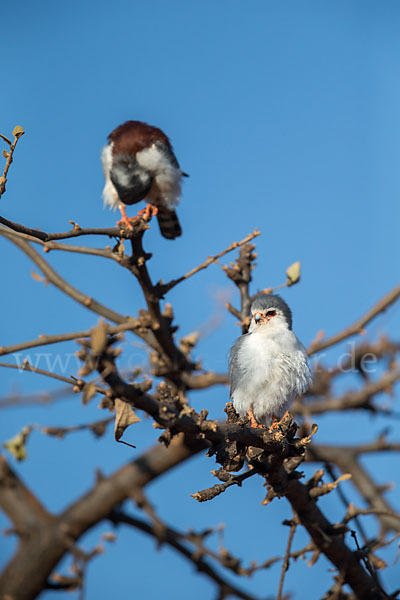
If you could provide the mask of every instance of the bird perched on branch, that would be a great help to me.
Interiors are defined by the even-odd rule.
[[[252,427],[259,427],[272,421],[272,427],[276,427],[278,421],[288,409],[297,395],[305,393],[311,383],[312,378],[305,348],[292,331],[292,313],[285,301],[279,295],[267,294],[257,294],[251,306],[251,311],[249,331],[237,339],[230,352],[229,363],[229,371],[231,387],[230,394],[236,411],[242,416],[249,415]]]
[[[108,142],[102,151],[101,157],[105,179],[105,186],[103,192],[104,204],[109,206],[113,209],[120,208],[122,215],[122,220],[118,223],[123,224],[132,229],[132,225],[126,214],[125,206],[137,203],[144,199],[150,204],[140,212],[138,216],[144,213],[148,218],[152,215],[157,215],[159,225],[161,233],[165,238],[173,239],[181,235],[182,231],[175,210],[181,194],[181,182],[182,176],[187,176],[180,168],[168,137],[159,129],[139,121],[127,121],[112,131],[108,137]]]

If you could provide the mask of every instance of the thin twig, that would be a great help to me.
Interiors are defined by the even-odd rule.
[[[374,515],[387,516],[396,519],[400,519],[400,515],[392,511],[375,509],[362,509],[356,508],[351,504],[349,502],[349,508],[347,513],[345,517],[343,518],[342,523],[347,524],[350,520],[355,519],[359,516],[368,515]]]
[[[354,391],[349,391],[338,397],[326,397],[322,399],[309,402],[301,402],[297,401],[295,404],[295,412],[300,408],[299,413],[302,407],[307,411],[307,414],[324,414],[328,412],[354,410],[363,408],[373,413],[377,411],[372,401],[374,396],[387,390],[400,379],[400,369],[390,370],[383,374],[379,380],[369,382],[361,389]]]
[[[14,138],[13,144],[5,135],[0,134],[0,137],[9,145],[10,149],[8,152],[4,151],[6,158],[6,164],[2,175],[0,178],[0,198],[6,190],[7,176],[10,167],[13,160],[13,155],[19,138],[25,133],[21,127],[16,127],[13,132]]]
[[[350,506],[350,502],[346,496],[342,486],[338,486],[336,489],[340,499],[341,499],[343,505],[346,509]],[[361,521],[355,513],[353,517],[363,539],[364,543],[367,541],[367,535],[364,527]],[[325,463],[325,468],[331,478],[332,482],[334,482],[339,478],[334,474],[334,469],[332,464],[328,462]],[[312,447],[310,447],[309,450],[312,454]]]
[[[35,243],[42,246],[45,252],[52,250],[56,250],[90,255],[99,256],[99,257],[111,259],[119,263],[121,262],[121,256],[117,253],[112,251],[110,247],[102,249],[103,248],[95,248],[66,244],[62,244],[52,241],[45,242],[38,238],[24,233],[14,232],[16,231],[10,232],[9,230],[5,229],[8,233],[20,238],[27,240],[29,242]],[[4,229],[1,225],[0,229]]]
[[[255,600],[254,596],[238,588],[225,579],[214,570],[210,563],[196,553],[189,549],[179,540],[180,534],[171,528],[165,525],[164,542],[173,548],[190,561],[195,564],[197,569],[206,575],[216,583],[223,591],[228,593],[243,600]],[[157,539],[157,531],[154,525],[150,525],[144,521],[121,512],[113,511],[110,516],[110,520],[115,524],[122,523],[136,528]]]
[[[291,522],[290,529],[285,556],[283,561],[278,591],[277,600],[282,600],[283,587],[285,575],[289,568],[289,564],[291,549],[292,544],[297,525],[297,520],[294,518]]]
[[[97,437],[102,436],[105,432],[107,425],[115,420],[115,416],[111,416],[111,417],[93,422],[79,425],[75,425],[66,427],[58,427],[54,426],[48,427],[44,427],[40,426],[38,428],[42,433],[60,438],[63,438],[66,434],[88,430],[89,430]]]
[[[241,487],[242,483],[247,479],[253,476],[257,473],[257,469],[253,468],[239,475],[235,476],[231,475],[228,480],[221,484],[217,484],[209,488],[202,490],[190,496],[199,502],[207,501],[212,499],[224,492],[230,487],[234,485]]]
[[[200,271],[207,268],[211,264],[215,262],[223,256],[235,249],[242,246],[261,234],[256,228],[252,233],[247,235],[244,239],[238,242],[233,242],[229,247],[224,250],[213,256],[209,256],[206,260],[196,267],[187,272],[186,274],[178,278],[173,280],[166,284],[158,284],[164,294],[183,281]]]
[[[18,407],[29,406],[35,404],[49,404],[58,400],[68,398],[66,397],[71,397],[71,390],[69,385],[50,392],[45,391],[28,394],[22,394],[10,393],[8,396],[0,397],[0,410],[9,408],[10,407]]]
[[[129,239],[131,239],[134,234],[131,230],[119,227],[105,228],[81,228],[76,224],[72,229],[65,232],[57,233],[47,233],[36,229],[32,229],[17,223],[11,221],[5,218],[0,216],[0,223],[17,232],[29,235],[45,242],[66,239],[88,235],[105,235],[109,237],[123,237]],[[140,222],[138,219],[138,225]]]
[[[352,483],[357,489],[372,509],[389,513],[396,512],[383,495],[382,490],[363,466],[357,458],[357,453],[352,446],[333,446],[313,444],[307,453],[306,458],[307,462],[328,462],[333,463],[338,466],[343,473],[350,473]],[[390,516],[382,515],[381,516],[378,511],[377,516],[384,532],[391,530],[399,532],[400,528],[399,520]]]
[[[39,368],[34,367],[27,362],[25,362],[21,365],[19,365],[8,363],[0,362],[0,367],[15,369],[18,369],[20,372],[25,371],[43,375],[74,385],[77,385],[77,379],[68,378]]]
[[[353,335],[362,333],[364,327],[378,315],[384,311],[398,299],[400,295],[400,284],[382,298],[364,315],[351,325],[340,332],[326,339],[312,343],[308,349],[308,353],[310,356],[340,342]]]
[[[49,335],[40,335],[38,339],[28,341],[13,345],[0,347],[0,356],[14,353],[18,351],[40,346],[53,344],[65,341],[69,341],[81,338],[91,337],[92,330],[84,330],[86,331],[70,332],[72,333]],[[125,323],[119,325],[107,327],[107,334],[115,334],[120,332],[132,330],[133,331],[140,326],[137,320],[131,318]]]
[[[0,227],[0,234],[7,238],[22,250],[40,269],[47,279],[67,295],[71,297],[79,303],[94,312],[118,324],[126,323],[129,318],[122,315],[103,305],[75,288],[62,278],[28,242],[15,236],[12,232],[9,232]]]
[[[351,535],[355,541],[356,545],[362,561],[364,564],[366,569],[374,580],[378,588],[385,598],[390,600],[394,597],[388,595],[382,587],[380,583],[374,568],[369,559],[367,554],[361,548],[358,541],[356,531],[351,530]]]

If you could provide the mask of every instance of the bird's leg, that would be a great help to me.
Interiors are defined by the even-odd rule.
[[[145,208],[139,211],[137,215],[133,217],[129,218],[126,213],[125,205],[121,203],[119,207],[122,215],[122,219],[116,224],[121,225],[126,225],[129,229],[133,230],[132,222],[142,217],[146,221],[150,221],[151,217],[157,215],[158,211],[157,206],[151,204],[147,204]]]
[[[116,223],[119,225],[124,225],[128,227],[128,229],[133,229],[133,227],[131,223],[129,218],[127,216],[125,208],[125,205],[121,203],[119,206],[121,212],[122,218],[121,220]],[[134,218],[130,220],[133,220],[138,217],[134,217]]]
[[[289,411],[286,411],[282,418],[279,421],[274,415],[272,418],[272,423],[269,429],[270,432],[272,432],[276,430],[276,429],[280,429],[280,426],[283,420],[285,420],[288,415],[289,415]]]
[[[275,431],[273,430],[279,429],[279,425],[280,421],[274,416],[272,418],[272,423],[269,429],[270,432]]]
[[[146,216],[146,220],[150,220],[152,216],[156,216],[158,213],[158,207],[154,205],[150,204],[147,204],[146,207],[138,212],[138,216]]]
[[[258,423],[255,418],[253,412],[254,411],[250,408],[248,412],[248,414],[250,418],[250,426],[256,428],[263,428],[263,425]]]

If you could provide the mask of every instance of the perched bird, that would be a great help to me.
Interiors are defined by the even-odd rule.
[[[238,338],[231,349],[229,358],[230,394],[235,410],[242,416],[249,415],[252,427],[259,427],[272,421],[273,426],[286,412],[297,395],[305,393],[311,383],[312,378],[305,348],[292,331],[292,313],[285,301],[279,295],[267,294],[257,294],[251,306],[251,319],[248,333]]]
[[[139,215],[145,212],[148,217],[152,214],[157,216],[161,233],[165,238],[173,239],[181,235],[182,231],[174,207],[178,204],[181,193],[181,182],[182,176],[187,176],[180,168],[168,137],[159,129],[139,121],[127,121],[112,131],[108,137],[108,142],[103,149],[101,157],[105,179],[105,186],[103,192],[104,204],[115,210],[119,206],[123,217],[120,222],[132,228],[125,210],[125,205],[136,204],[145,198],[149,205]]]

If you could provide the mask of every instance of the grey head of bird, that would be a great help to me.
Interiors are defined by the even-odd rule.
[[[279,295],[260,293],[254,299],[251,306],[250,315],[250,319],[249,333],[260,332],[275,331],[281,329],[287,329],[292,330],[292,314],[288,305]]]

